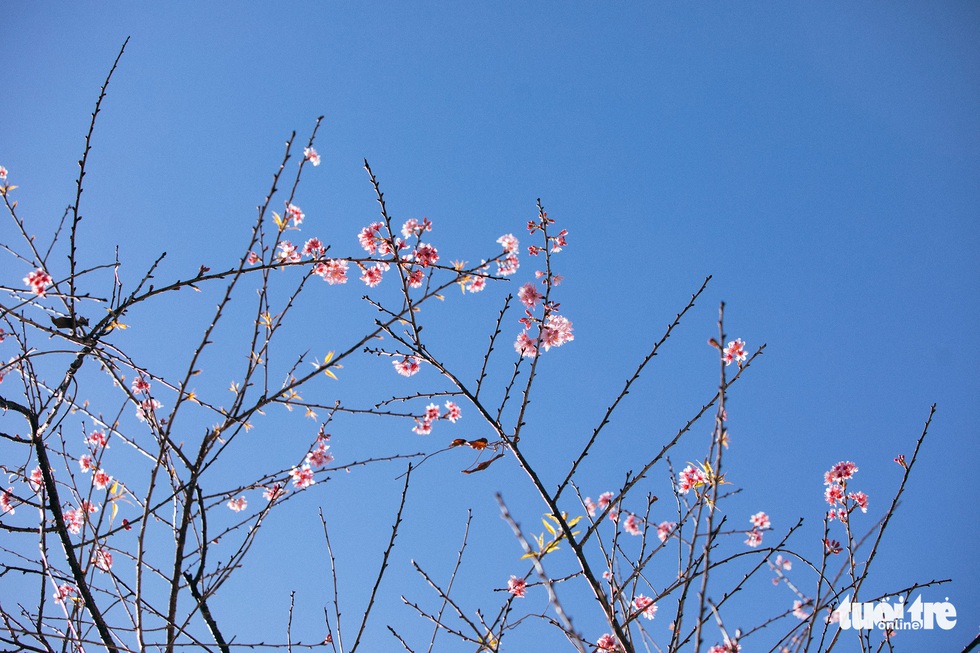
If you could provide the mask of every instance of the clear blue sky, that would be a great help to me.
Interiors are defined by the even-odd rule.
[[[715,275],[708,291],[619,415],[590,468],[592,496],[614,487],[653,443],[674,432],[711,393],[717,366],[705,339],[714,334],[718,301],[727,301],[727,331],[767,351],[731,395],[730,480],[746,490],[730,507],[735,524],[757,510],[769,511],[777,530],[807,516],[810,541],[818,535],[824,471],[838,460],[854,460],[876,516],[900,477],[892,458],[910,451],[933,402],[939,407],[922,457],[878,563],[878,588],[952,576],[954,583],[925,591],[925,599],[953,601],[960,621],[952,633],[907,634],[912,650],[951,650],[972,640],[980,623],[976,493],[977,327],[980,322],[980,5],[974,2],[833,2],[803,3],[388,3],[383,6],[317,2],[265,3],[6,3],[1,17],[0,164],[9,169],[26,217],[50,227],[72,199],[77,162],[98,88],[126,36],[131,36],[97,128],[84,202],[89,248],[107,257],[116,242],[134,274],[167,249],[166,279],[237,256],[291,130],[304,142],[318,115],[326,116],[317,145],[325,163],[308,175],[298,195],[308,230],[354,255],[356,232],[377,214],[361,161],[370,160],[397,219],[429,216],[440,251],[470,261],[494,252],[499,234],[522,231],[538,197],[571,237],[556,265],[567,278],[559,301],[575,327],[575,342],[546,356],[551,388],[534,407],[527,447],[541,461],[571,457],[638,360],[708,274]],[[281,635],[291,588],[307,621],[303,639],[316,638],[327,589],[303,574],[325,572],[316,506],[357,534],[347,555],[348,613],[360,610],[358,575],[373,573],[394,498],[375,495],[374,476],[339,478],[290,506],[290,518],[272,526],[243,575],[263,582],[262,613]],[[466,479],[456,472],[469,462],[443,457],[421,471],[409,516],[432,533],[424,551],[407,542],[393,568],[390,590],[427,596],[407,565],[409,556],[447,574],[469,505],[480,523],[472,555],[485,559],[464,581],[481,588],[520,572],[519,552],[497,515],[491,492],[506,489],[528,527],[536,525],[539,507],[518,497],[521,477],[509,461]],[[337,459],[366,451],[437,449],[396,422],[334,444]],[[483,342],[502,291],[484,297],[450,298],[475,316],[448,338],[447,355],[472,362],[463,344]],[[353,284],[307,308],[310,328],[329,330],[364,291]],[[395,644],[380,626],[389,617],[404,632],[427,633],[392,594],[375,624],[374,651]],[[256,637],[254,606],[224,607],[228,621],[242,614],[241,639]],[[499,599],[480,588],[471,595],[471,609]],[[577,624],[588,632],[603,632],[583,611]],[[304,572],[286,564],[305,555],[312,561]],[[376,471],[388,490],[397,468]],[[695,442],[674,460],[703,455]],[[465,417],[451,437],[487,435],[464,430]],[[302,522],[300,537],[277,534]]]

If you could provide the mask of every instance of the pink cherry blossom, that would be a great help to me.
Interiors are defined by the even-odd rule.
[[[441,415],[441,410],[439,406],[433,403],[426,406],[425,419],[429,420],[434,421],[439,419]]]
[[[261,262],[261,257],[253,251],[250,251],[246,259],[248,264],[253,265],[257,264]]]
[[[420,369],[420,364],[421,360],[417,357],[413,356],[405,356],[400,360],[394,360],[392,363],[397,373],[406,377],[410,377],[417,373]]]
[[[419,265],[424,268],[435,264],[439,258],[436,248],[428,244],[420,244],[416,250],[415,254],[415,258]]]
[[[510,276],[517,272],[519,265],[519,260],[516,254],[510,253],[503,259],[497,261],[497,273],[501,276]]]
[[[625,531],[631,535],[638,536],[642,532],[641,528],[643,521],[634,514],[630,513],[624,522],[623,527]]]
[[[700,486],[707,482],[707,477],[704,471],[692,465],[689,465],[679,473],[678,490],[681,494],[685,494],[691,490]]]
[[[481,276],[477,277],[472,277],[467,283],[466,287],[466,291],[473,293],[479,292],[485,289],[486,285],[486,277]]]
[[[502,246],[505,252],[515,254],[519,251],[519,240],[511,234],[506,234],[498,238],[496,242]]]
[[[69,509],[63,514],[66,527],[71,534],[79,534],[84,524],[85,518],[85,511],[81,509]]]
[[[39,492],[43,484],[43,474],[40,466],[36,466],[31,472],[29,479],[29,484],[34,491]]]
[[[136,416],[139,421],[143,422],[147,421],[148,417],[154,415],[155,410],[161,408],[162,404],[158,401],[152,398],[148,398],[139,403],[137,407]]]
[[[384,226],[382,222],[375,222],[361,230],[358,235],[358,240],[363,249],[370,254],[374,254],[377,250],[379,241],[382,241],[380,233]]]
[[[308,147],[304,149],[304,158],[310,162],[314,166],[318,166],[321,161],[320,155],[316,151],[313,147]]]
[[[307,240],[302,250],[302,254],[306,256],[318,257],[324,253],[325,247],[319,238],[314,237]]]
[[[401,232],[404,238],[407,239],[413,236],[421,236],[422,233],[426,231],[431,231],[432,225],[428,218],[424,218],[421,222],[415,218],[411,218],[404,223],[402,227]]]
[[[526,581],[522,578],[512,575],[508,581],[508,592],[518,598],[525,598],[526,588]]]
[[[368,287],[376,287],[381,283],[383,276],[383,272],[384,270],[380,264],[375,264],[369,268],[365,268],[360,278]]]
[[[745,540],[745,544],[751,547],[756,547],[761,544],[763,535],[762,532],[756,529],[752,529],[754,530],[747,532],[747,539]]]
[[[94,468],[94,460],[92,454],[83,454],[79,459],[79,465],[82,473],[87,473]]]
[[[226,504],[228,508],[235,512],[241,512],[247,508],[247,501],[245,497],[241,496],[242,497],[234,498],[230,499]]]
[[[53,599],[56,603],[62,603],[71,596],[77,593],[77,587],[68,584],[64,584],[56,589]]]
[[[518,290],[518,298],[526,307],[531,308],[535,307],[537,303],[543,299],[543,295],[538,290],[535,284],[529,281]]]
[[[828,486],[825,491],[825,500],[831,506],[843,503],[844,497],[844,490],[842,486],[835,483]]]
[[[789,559],[784,559],[781,555],[777,555],[774,563],[777,568],[780,568],[785,571],[788,571],[792,569],[792,561]]]
[[[301,255],[296,245],[287,240],[283,240],[277,245],[278,253],[276,259],[277,262],[285,263],[288,262],[297,262],[301,260]]]
[[[863,513],[867,513],[868,503],[868,495],[863,492],[853,492],[848,494],[848,498],[855,502],[856,506],[860,508]]]
[[[609,491],[601,494],[598,499],[598,507],[600,510],[604,510],[608,507],[612,500],[614,496],[613,492]]]
[[[14,514],[15,510],[12,503],[13,495],[13,488],[9,487],[0,494],[0,510],[4,513]]]
[[[31,272],[23,279],[24,283],[28,285],[34,293],[40,297],[46,297],[46,288],[53,283],[53,279],[47,272],[39,268]]]
[[[96,552],[92,560],[96,567],[103,572],[109,572],[112,566],[113,561],[113,557],[110,551],[100,548]]]
[[[286,208],[286,216],[287,220],[292,220],[295,226],[297,226],[303,222],[305,215],[299,207],[293,204],[288,204]]]
[[[315,483],[314,474],[309,464],[305,464],[298,468],[293,468],[290,472],[294,486],[299,489],[304,489],[311,486]]]
[[[598,649],[608,651],[615,651],[619,649],[618,643],[615,637],[610,634],[605,634],[597,640],[596,645]]]
[[[4,167],[0,165],[0,180],[6,180],[8,174],[8,170]]]
[[[329,446],[324,441],[320,441],[314,449],[307,454],[306,460],[312,468],[319,468],[328,464],[334,460],[333,455],[328,452]]]
[[[286,494],[286,489],[281,484],[277,483],[272,486],[264,489],[263,494],[264,499],[271,502],[281,497]]]
[[[650,620],[654,619],[656,613],[658,608],[653,599],[641,594],[635,597],[633,603],[635,608],[639,611],[641,611],[645,619]]]
[[[572,333],[572,323],[565,317],[555,314],[551,314],[546,319],[541,331],[541,342],[546,352],[552,347],[558,347],[575,339]]]
[[[859,470],[855,463],[848,461],[842,461],[834,465],[824,476],[824,483],[827,485],[835,484],[845,485],[848,480]]]
[[[533,340],[528,336],[526,332],[523,332],[518,335],[514,345],[515,349],[522,357],[527,357],[532,358],[536,357],[538,352]]]
[[[416,420],[416,426],[412,428],[412,431],[419,435],[429,435],[432,430],[432,420],[428,419],[421,420]]]
[[[103,447],[108,449],[107,438],[104,432],[98,431],[93,431],[85,440],[86,444],[96,450]]]
[[[447,401],[445,404],[446,412],[443,416],[453,424],[461,418],[461,410],[458,405],[451,401]]]
[[[589,516],[591,517],[595,515],[596,509],[597,507],[594,501],[590,497],[586,497],[584,501],[584,505]]]
[[[112,482],[112,477],[102,470],[97,470],[93,476],[93,486],[99,490],[105,490]]]
[[[411,288],[419,288],[423,285],[425,276],[423,271],[420,268],[412,271],[407,275],[406,280],[407,285]]]
[[[749,518],[754,527],[761,530],[768,529],[770,526],[770,520],[768,516],[765,512],[758,512]]]
[[[347,274],[348,264],[347,260],[330,259],[321,263],[317,263],[314,269],[314,273],[322,278],[330,285],[344,284],[348,281]]]
[[[793,615],[801,620],[805,620],[809,618],[810,614],[804,608],[809,605],[809,598],[806,602],[798,600],[795,600],[793,604]]]
[[[131,385],[131,390],[133,394],[139,394],[141,393],[148,394],[150,390],[150,384],[141,376],[136,376]]]
[[[674,530],[676,526],[676,523],[665,521],[657,525],[657,534],[658,538],[661,542],[665,542]]]
[[[723,351],[723,359],[725,362],[726,366],[731,364],[732,362],[736,362],[740,364],[747,359],[747,355],[744,349],[745,344],[741,339],[737,339],[734,341],[730,341],[727,346]]]

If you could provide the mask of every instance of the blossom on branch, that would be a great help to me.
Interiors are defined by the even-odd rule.
[[[30,272],[23,280],[31,289],[35,294],[42,298],[46,296],[46,288],[53,283],[53,279],[47,272],[39,268],[34,271]]]
[[[508,582],[508,592],[518,598],[525,598],[526,588],[526,581],[522,578],[512,575]]]

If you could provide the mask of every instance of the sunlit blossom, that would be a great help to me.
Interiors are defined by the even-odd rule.
[[[432,430],[432,420],[428,419],[424,419],[420,420],[416,419],[416,426],[412,428],[412,431],[419,435],[429,435]]]
[[[691,490],[707,483],[707,476],[703,470],[692,465],[688,465],[679,473],[678,490],[681,494],[686,494]]]
[[[634,607],[639,611],[640,611],[645,619],[650,620],[654,619],[657,612],[658,608],[653,599],[642,594],[635,596],[633,603]]]
[[[733,341],[730,341],[723,351],[723,359],[725,362],[726,366],[731,364],[733,362],[740,364],[748,358],[744,348],[745,344],[740,338]]]
[[[415,259],[423,268],[436,263],[439,258],[438,252],[435,247],[428,244],[420,244],[415,252]]]
[[[107,442],[107,438],[104,432],[100,431],[93,431],[85,440],[86,444],[87,444],[94,449],[103,448],[101,447],[108,448]]]
[[[597,640],[596,645],[598,649],[606,651],[615,651],[619,649],[618,643],[615,637],[610,634],[605,634]]]
[[[106,489],[112,482],[112,477],[103,470],[97,470],[94,474],[92,479],[95,489],[102,490]]]
[[[745,544],[751,547],[756,547],[760,545],[763,537],[763,533],[757,529],[753,529],[752,531],[747,532],[747,539],[745,540]]]
[[[321,161],[320,155],[316,151],[313,147],[308,147],[304,149],[304,158],[310,162],[314,166],[318,166]]]
[[[4,513],[14,514],[15,510],[12,503],[13,497],[13,488],[9,487],[0,494],[0,510]]]
[[[641,527],[643,523],[643,520],[630,512],[623,524],[624,530],[631,535],[637,536],[642,533]]]
[[[247,507],[247,499],[243,496],[238,497],[230,499],[226,504],[228,508],[235,512],[239,512],[244,511]]]
[[[527,357],[532,358],[536,357],[538,352],[533,340],[528,336],[526,332],[521,332],[517,337],[514,345],[515,351],[523,357]]]
[[[497,261],[497,273],[501,276],[510,276],[517,272],[519,265],[519,260],[516,254],[511,253],[502,259]]]
[[[835,484],[846,485],[846,481],[850,479],[859,470],[855,463],[848,461],[842,461],[835,464],[824,476],[824,483],[827,485]]]
[[[39,268],[31,272],[23,279],[24,283],[28,285],[34,293],[40,297],[46,297],[46,288],[53,283],[52,277],[45,271]]]
[[[539,301],[543,300],[543,295],[538,290],[536,285],[532,282],[528,282],[522,286],[518,291],[518,298],[526,307],[531,308],[535,307]]]
[[[572,333],[572,323],[565,317],[556,314],[552,314],[547,317],[541,330],[541,341],[543,348],[547,351],[552,347],[558,347],[575,339]]]
[[[309,465],[314,468],[322,467],[328,464],[334,460],[333,455],[328,452],[330,447],[325,442],[321,441],[306,455],[306,460]]]
[[[314,237],[307,240],[304,245],[301,253],[306,256],[318,257],[324,253],[325,247],[320,239],[316,237]]]
[[[112,566],[113,561],[113,557],[111,552],[102,548],[98,549],[93,557],[93,562],[98,569],[103,572],[109,572]]]
[[[68,584],[63,584],[57,588],[52,599],[57,603],[63,603],[68,598],[77,593],[77,589],[75,586]]]
[[[770,520],[768,516],[765,512],[759,512],[749,517],[750,521],[755,528],[764,530],[770,528]]]
[[[376,287],[381,283],[383,276],[383,267],[379,264],[375,264],[369,268],[365,268],[360,278],[368,287]]]
[[[421,360],[417,357],[413,356],[405,356],[401,359],[392,361],[393,366],[397,373],[406,377],[410,377],[417,373],[420,369],[420,364]]]
[[[314,474],[309,464],[305,464],[298,468],[294,468],[289,472],[294,486],[299,489],[303,489],[311,486],[315,483]]]
[[[286,218],[292,220],[295,226],[297,226],[303,222],[305,215],[299,207],[293,204],[288,204],[286,208]]]
[[[4,167],[0,165],[0,180],[6,180],[8,174],[8,170]]]
[[[282,240],[277,246],[278,251],[276,259],[277,261],[282,263],[291,262],[297,262],[301,260],[301,255],[296,245],[287,240]]]
[[[347,260],[330,259],[324,262],[317,263],[314,269],[314,273],[322,278],[330,285],[345,284],[348,280],[347,274],[348,264]]]
[[[72,534],[79,534],[84,524],[85,518],[85,511],[81,509],[69,509],[63,513],[65,524],[68,531]]]
[[[92,454],[84,454],[79,458],[78,462],[82,473],[87,473],[94,468],[94,460]]]
[[[281,484],[277,483],[272,486],[264,488],[263,493],[263,498],[267,501],[271,502],[281,497],[286,494],[286,489]]]
[[[358,240],[363,249],[370,254],[374,254],[377,250],[379,242],[382,240],[380,235],[381,229],[385,226],[380,222],[375,222],[361,230],[358,235]]]
[[[36,466],[31,472],[29,476],[29,484],[34,491],[39,492],[43,484],[43,474],[40,466]]]
[[[850,499],[860,508],[863,513],[866,513],[868,508],[868,495],[863,492],[852,492],[847,495],[849,499]]]
[[[657,527],[657,534],[658,538],[661,542],[665,542],[674,530],[676,526],[675,522],[663,521]]]
[[[445,405],[446,412],[443,417],[452,423],[454,423],[461,418],[461,408],[455,403],[451,401],[447,401]]]
[[[810,598],[805,601],[795,600],[793,604],[793,609],[792,614],[801,620],[805,620],[809,618],[810,614],[807,610],[803,609],[810,604]]]
[[[518,598],[525,598],[526,588],[526,581],[522,578],[512,575],[508,581],[508,592]]]
[[[139,403],[137,406],[136,416],[139,421],[144,422],[151,416],[153,416],[155,411],[163,406],[157,399],[148,398]]]
[[[519,242],[517,238],[511,234],[506,234],[498,238],[496,242],[502,246],[505,252],[515,254],[519,251]]]

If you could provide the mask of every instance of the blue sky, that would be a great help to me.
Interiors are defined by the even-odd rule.
[[[369,159],[397,219],[429,216],[440,252],[470,261],[495,253],[498,235],[522,231],[538,197],[571,238],[555,264],[566,277],[559,301],[575,327],[575,342],[547,355],[543,393],[532,411],[528,454],[542,461],[570,459],[638,360],[709,273],[709,289],[633,393],[590,462],[588,495],[614,488],[651,444],[676,431],[711,394],[718,370],[706,339],[714,334],[718,302],[727,302],[727,332],[767,351],[734,390],[729,405],[733,445],[728,459],[731,481],[745,489],[730,507],[732,520],[765,509],[781,529],[805,515],[813,537],[822,508],[822,473],[838,460],[854,460],[878,516],[898,478],[893,456],[910,452],[933,402],[939,406],[929,437],[878,564],[877,587],[952,576],[954,583],[926,591],[926,599],[954,602],[960,621],[952,633],[908,634],[915,650],[962,647],[980,626],[976,556],[976,343],[980,188],[980,7],[974,2],[785,3],[389,3],[383,6],[293,2],[264,5],[9,3],[0,26],[4,79],[0,100],[0,160],[20,189],[21,211],[47,234],[69,201],[90,112],[102,80],[124,39],[131,38],[99,119],[84,200],[85,247],[105,258],[117,242],[133,276],[166,249],[168,279],[237,256],[291,130],[304,143],[318,115],[326,116],[316,145],[325,162],[306,176],[297,199],[308,217],[304,229],[355,255],[355,233],[378,215],[361,160]],[[243,577],[264,579],[269,620],[283,622],[291,588],[311,622],[318,620],[325,592],[285,563],[306,556],[320,573],[324,558],[315,507],[351,522],[349,611],[357,613],[357,575],[375,566],[394,501],[391,467],[339,479],[289,506],[289,518],[272,526]],[[506,489],[530,525],[540,514],[514,464],[501,462],[481,477],[459,478],[460,459],[443,457],[423,468],[408,513],[423,527],[393,567],[391,586],[425,594],[406,562],[413,555],[446,573],[470,506],[479,525],[473,553],[489,561],[470,578],[473,606],[498,599],[484,589],[518,570],[519,552],[497,516],[492,492]],[[432,319],[460,319],[449,328],[432,325],[450,359],[471,367],[506,288],[435,310]],[[298,338],[340,339],[364,289],[351,284],[304,307]],[[394,422],[333,445],[338,457],[376,450],[431,450],[438,447]],[[192,300],[170,307],[188,321],[140,315],[147,343],[173,337],[211,309]],[[392,595],[391,618],[411,629],[414,623]],[[705,447],[694,440],[674,459],[696,458]],[[392,644],[377,620],[375,646]],[[250,609],[229,606],[227,620]],[[582,608],[581,627],[596,630]],[[302,522],[301,535],[280,536]]]

